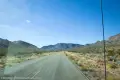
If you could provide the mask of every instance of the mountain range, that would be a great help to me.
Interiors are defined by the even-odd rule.
[[[98,41],[96,42],[91,44],[87,44],[81,47],[70,49],[69,51],[77,52],[88,53],[99,53],[103,52],[103,48],[104,44],[103,46],[103,41]],[[106,50],[110,49],[114,49],[112,48],[116,49],[120,49],[120,34],[115,34],[117,35],[111,36],[106,40],[105,39],[105,44]]]
[[[38,47],[32,44],[21,40],[15,41],[11,41],[4,39],[0,38],[0,55],[6,55],[4,54],[9,55],[17,55],[29,53],[37,52],[40,51],[38,52],[43,51],[53,51],[64,50],[73,48],[82,46],[83,45],[68,43],[60,43],[53,45],[43,46],[42,48],[38,48]]]
[[[54,45],[50,45],[41,47],[42,50],[63,50],[70,49],[83,46],[84,45],[70,43],[58,43]]]
[[[0,38],[0,55],[14,55],[20,53],[28,53],[36,51],[34,50],[38,50],[40,49],[36,46],[27,42],[19,40],[20,41],[12,41],[14,42],[4,39]]]
[[[103,41],[98,41],[94,43],[90,44],[83,45],[79,44],[69,43],[58,43],[54,45],[42,46],[44,47],[39,48],[36,46],[30,43],[24,41],[18,40],[20,41],[8,41],[10,40],[0,38],[0,56],[2,53],[2,55],[6,53],[7,54],[14,55],[20,53],[30,53],[36,51],[44,50],[51,51],[55,51],[66,50],[71,51],[82,52],[86,52],[84,53],[89,52],[95,52],[97,53],[102,52],[103,48],[102,50],[103,46]],[[120,48],[120,34],[119,34],[112,36],[107,39],[109,40],[106,40],[106,48],[114,47],[116,48]]]

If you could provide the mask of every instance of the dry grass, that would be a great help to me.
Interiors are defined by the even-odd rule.
[[[21,56],[23,57],[17,56],[8,56],[4,59],[6,60],[3,60],[1,57],[0,62],[0,68],[4,67],[5,66],[11,67],[15,65],[25,61],[39,58],[45,56],[51,55],[51,53],[35,54],[36,53],[34,53],[33,55],[29,56]],[[5,61],[6,62],[2,62],[4,61]],[[1,60],[2,60],[3,61],[1,61]]]
[[[87,54],[77,53],[79,54],[71,52],[66,52],[66,55],[76,64],[80,67],[81,71],[83,71],[83,73],[87,76],[89,76],[87,77],[91,79],[89,80],[102,80],[103,79],[104,80],[104,62],[102,56],[103,55],[97,54],[89,54],[85,53]],[[120,66],[118,66],[115,64],[108,64],[108,61],[107,64],[107,71],[108,77],[107,75],[107,80],[120,80],[119,73],[120,75]]]

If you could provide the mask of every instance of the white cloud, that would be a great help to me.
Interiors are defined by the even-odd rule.
[[[27,23],[31,23],[31,21],[30,20],[26,20]]]

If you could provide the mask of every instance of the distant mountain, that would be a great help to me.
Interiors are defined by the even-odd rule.
[[[96,42],[91,44],[87,44],[81,47],[77,48],[69,49],[69,51],[77,52],[88,53],[99,53],[103,52],[103,41],[98,41]],[[120,49],[120,34],[116,34],[118,35],[111,36],[107,39],[109,40],[105,40],[106,46],[105,44],[106,48],[107,49],[111,48]]]
[[[0,38],[0,57],[3,56],[5,56],[6,55],[8,51],[9,41],[5,39]]]
[[[19,40],[20,41],[13,41],[14,44],[21,45],[25,47],[27,47],[38,48],[36,46],[27,42]]]
[[[30,53],[35,51],[44,50],[49,50],[47,51],[51,50],[49,51],[54,50],[52,51],[61,50],[66,50],[78,52],[82,52],[86,53],[86,52],[90,53],[91,52],[95,53],[99,53],[103,52],[103,41],[98,41],[94,43],[90,44],[83,45],[70,43],[58,43],[54,45],[50,45],[41,47],[40,49],[36,46],[30,43],[24,41],[18,40],[20,41],[8,41],[10,40],[0,38],[0,55],[8,54],[9,55],[14,55],[22,53]],[[109,48],[114,48],[118,49],[119,48],[120,50],[120,34],[119,34],[112,36],[107,39],[109,40],[106,40],[106,49]]]
[[[119,34],[112,36],[109,38],[109,41],[120,41],[120,32]]]
[[[7,48],[9,44],[9,41],[5,39],[0,38],[0,48]]]
[[[19,55],[21,53],[28,53],[39,50],[39,48],[34,45],[24,41],[18,40],[20,41],[12,41],[14,42],[4,39],[0,38],[0,56],[1,54],[4,55]]]
[[[52,50],[56,51],[57,50],[64,50],[74,48],[83,46],[84,45],[70,43],[58,43],[54,45],[43,46],[43,47],[39,49],[44,50]]]

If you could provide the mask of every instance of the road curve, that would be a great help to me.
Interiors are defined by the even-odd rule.
[[[87,80],[87,78],[76,68],[64,54],[55,54],[53,55],[48,56],[44,57],[43,57],[39,59],[32,60],[24,62],[18,65],[14,66],[11,68],[6,68],[4,72],[4,73],[6,77],[2,77],[2,79],[0,79],[1,80]]]

